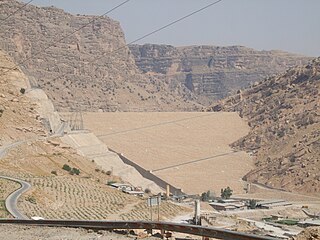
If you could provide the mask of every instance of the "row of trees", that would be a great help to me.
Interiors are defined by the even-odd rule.
[[[222,199],[230,199],[231,195],[232,197],[233,191],[229,186],[227,188],[221,189],[221,191],[220,195]],[[202,193],[200,198],[202,202],[203,201],[207,201],[212,200],[215,198],[215,194],[213,192],[209,191]]]
[[[78,175],[80,174],[80,170],[77,168],[71,168],[69,165],[65,164],[64,164],[62,168],[63,170],[67,171],[72,175]]]
[[[207,202],[215,199],[215,194],[213,192],[209,191],[202,193],[200,199],[201,201],[205,201]],[[232,196],[233,191],[230,187],[226,187],[228,188],[221,189],[220,195],[222,199],[230,199],[231,195]],[[252,209],[256,209],[258,207],[257,205],[257,201],[253,199],[252,199],[247,202],[247,204],[248,208]]]

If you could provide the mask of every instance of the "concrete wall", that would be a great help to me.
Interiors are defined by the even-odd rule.
[[[152,181],[165,190],[168,184],[170,187],[170,192],[175,195],[179,195],[186,194],[182,192],[181,189],[177,188],[165,181],[148,171],[143,168],[137,164],[120,154],[113,150],[109,148],[109,150],[117,154],[121,158],[124,163],[129,165],[135,168],[143,177]]]

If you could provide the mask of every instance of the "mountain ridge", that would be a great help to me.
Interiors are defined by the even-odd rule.
[[[320,58],[316,58],[308,64],[291,68],[285,72],[252,85],[248,89],[244,90],[213,105],[205,110],[208,111],[235,111],[239,112],[240,116],[247,119],[251,130],[247,136],[232,144],[234,148],[248,151],[256,157],[255,169],[247,174],[244,178],[249,181],[261,183],[272,187],[281,188],[290,191],[295,191],[312,194],[316,194],[320,192],[320,175],[318,170],[320,167],[320,110]]]
[[[140,73],[126,44],[123,32],[119,23],[108,17],[97,17],[69,14],[60,9],[53,7],[44,8],[28,5],[15,14],[11,21],[6,22],[0,34],[2,40],[0,47],[12,57],[28,75],[34,77],[34,85],[42,87],[59,111],[99,111],[172,111],[176,110],[185,111],[198,109],[202,106],[194,102],[195,98],[183,85],[177,84],[173,87],[167,83],[151,76],[146,76]],[[17,10],[23,4],[17,1],[3,1],[0,6],[0,16],[4,16]]]
[[[311,58],[296,54],[292,54],[281,50],[261,51],[242,46],[224,46],[198,45],[176,47],[169,45],[145,44],[143,45],[131,45],[129,46],[135,58],[136,63],[142,72],[157,74],[169,81],[177,81],[183,84],[200,99],[202,103],[207,104],[211,101],[218,100],[232,94],[237,90],[247,87],[249,84],[260,80],[270,75],[276,74],[286,69],[291,66],[307,63]]]

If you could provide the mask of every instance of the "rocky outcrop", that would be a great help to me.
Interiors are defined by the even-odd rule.
[[[214,111],[238,111],[242,117],[247,118],[252,131],[245,137],[233,144],[233,147],[246,150],[256,156],[256,169],[247,174],[244,178],[250,181],[256,181],[273,187],[282,188],[291,191],[297,191],[315,194],[319,194],[320,190],[320,112],[320,58],[314,60],[309,64],[304,66],[292,68],[288,70],[284,73],[264,80],[237,94],[225,99],[205,110]]]
[[[100,109],[104,111],[133,111],[154,110],[158,111],[171,110],[191,110],[198,109],[198,105],[193,102],[194,98],[187,88],[180,84],[170,85],[160,79],[142,75],[135,65],[134,59],[126,45],[125,39],[119,23],[107,17],[99,17],[78,15],[74,16],[54,7],[47,7],[41,8],[29,5],[23,8],[1,25],[0,37],[1,41],[0,45],[28,75],[34,77],[33,86],[39,85],[47,94],[57,109],[62,111],[73,110],[83,110],[92,111]],[[5,0],[0,3],[0,17],[3,18],[12,13],[22,6],[22,2]],[[85,25],[81,30],[75,31]],[[97,19],[92,21],[93,17]]]
[[[42,123],[44,119],[40,114],[38,110],[40,106],[31,98],[29,98],[29,85],[28,78],[18,69],[7,72],[8,68],[14,66],[12,60],[4,53],[0,50],[0,64],[1,62],[0,71],[0,158],[1,156],[1,150],[7,146],[14,145],[20,141],[21,142],[27,139],[35,139],[41,136],[47,136],[49,132],[44,128]]]
[[[250,84],[266,77],[281,72],[291,66],[306,63],[310,58],[305,57],[280,51],[260,51],[240,46],[221,47],[215,46],[203,46],[175,47],[168,45],[163,45],[147,44],[145,45],[130,45],[130,49],[134,56],[137,65],[143,72],[164,75],[167,81],[176,81],[184,84],[190,90],[199,96],[203,96],[202,100],[207,100],[208,98],[212,100],[222,98],[229,95],[235,91],[246,87]]]

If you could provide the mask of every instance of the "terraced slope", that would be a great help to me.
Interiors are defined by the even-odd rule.
[[[20,206],[28,216],[41,216],[48,219],[80,219],[101,220],[105,219],[132,220],[146,220],[150,218],[150,211],[146,203],[146,201],[127,194],[124,194],[120,191],[108,187],[103,183],[96,182],[96,180],[87,178],[71,178],[67,176],[59,177],[42,177],[28,178],[27,180],[33,185],[35,189],[27,194],[24,201],[20,202]],[[171,218],[175,215],[185,212],[188,209],[165,202],[161,206],[161,215],[162,219]]]

